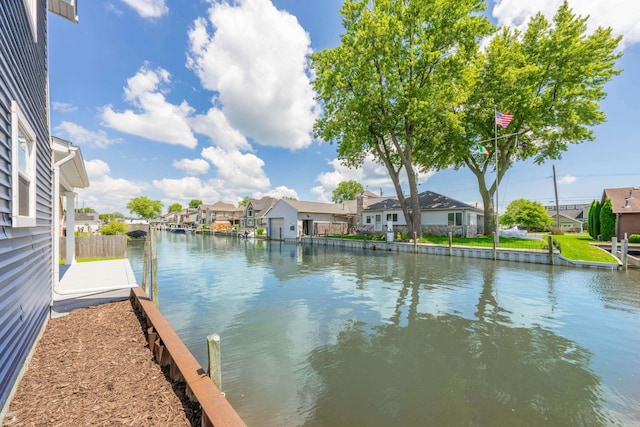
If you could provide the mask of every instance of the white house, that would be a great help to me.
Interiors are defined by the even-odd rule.
[[[280,200],[263,216],[267,221],[267,234],[269,238],[279,240],[299,238],[304,235],[346,234],[353,225],[356,214],[356,201],[349,201],[339,204],[285,200]]]
[[[440,194],[429,191],[419,193],[422,229],[424,234],[444,235],[451,231],[458,236],[472,237],[480,234],[483,220],[483,210]],[[387,231],[387,225],[391,223],[395,232],[407,232],[407,223],[399,201],[394,199],[389,199],[369,206],[361,212],[363,229],[370,232],[382,232]],[[407,203],[411,205],[411,198],[407,198]]]

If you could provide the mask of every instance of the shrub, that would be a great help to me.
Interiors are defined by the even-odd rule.
[[[602,206],[600,210],[600,232],[603,241],[608,241],[615,236],[615,224],[616,220],[615,216],[612,212],[612,204],[611,199],[607,198]]]
[[[112,220],[108,224],[103,226],[100,230],[102,235],[114,235],[121,234],[125,233],[127,229],[124,223],[118,221]]]
[[[597,239],[601,233],[600,226],[600,212],[602,207],[600,203],[594,200],[590,209],[589,216],[589,221],[588,225],[589,229],[589,233],[593,239]]]
[[[256,232],[258,236],[262,236],[264,234],[265,230],[266,229],[261,227],[256,229]]]
[[[633,234],[629,236],[628,241],[630,243],[640,243],[640,234]]]

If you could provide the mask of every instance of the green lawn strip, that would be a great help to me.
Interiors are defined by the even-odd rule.
[[[568,259],[579,261],[601,262],[615,264],[619,263],[618,259],[614,257],[609,253],[590,244],[596,242],[587,234],[581,233],[583,234],[575,234],[553,235],[554,239],[561,245],[561,252],[562,256]]]
[[[509,249],[544,249],[545,245],[545,240],[515,238],[505,237],[499,237],[499,247]],[[493,241],[492,237],[484,236],[478,236],[473,238],[453,237],[452,240],[452,244],[462,246],[470,246],[493,247]],[[421,242],[445,245],[448,245],[450,239],[446,236],[423,236]]]

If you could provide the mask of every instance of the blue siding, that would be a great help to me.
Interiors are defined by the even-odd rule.
[[[38,28],[37,41],[34,39],[23,0],[0,0],[0,408],[5,405],[8,395],[27,356],[34,344],[38,333],[48,316],[52,282],[52,212],[53,198],[51,161],[52,157],[47,116],[47,23],[46,0],[38,0]],[[11,102],[15,99],[36,134],[37,157],[36,202],[36,226],[31,228],[11,228]]]

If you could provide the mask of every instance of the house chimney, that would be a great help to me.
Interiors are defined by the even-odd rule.
[[[629,204],[629,199],[627,199],[629,198],[625,199],[625,204],[624,208],[628,208],[630,207]]]

